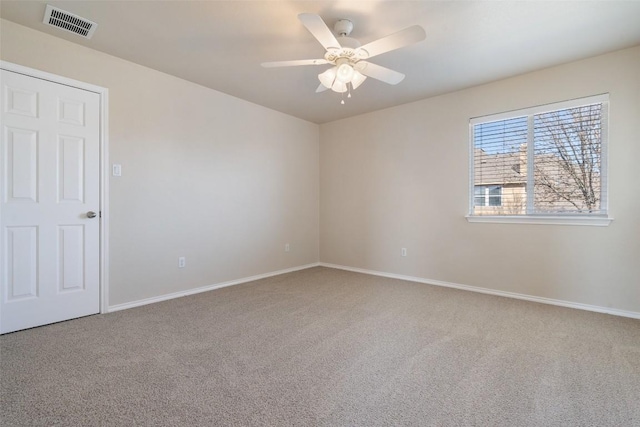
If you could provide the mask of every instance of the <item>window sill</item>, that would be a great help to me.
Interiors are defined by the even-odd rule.
[[[529,216],[525,215],[501,216],[493,216],[467,215],[466,218],[469,223],[505,223],[528,224],[564,225],[583,226],[608,226],[614,219],[610,217],[598,217],[594,216],[590,217],[566,216]]]

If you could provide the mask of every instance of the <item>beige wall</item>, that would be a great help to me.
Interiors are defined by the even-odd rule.
[[[640,46],[385,110],[322,125],[320,131],[321,262],[336,264],[606,307],[640,312],[640,193],[636,178],[640,151]],[[469,118],[596,94],[610,92],[609,179],[610,213],[615,219],[609,227],[468,223],[465,218],[468,208]],[[408,257],[400,257],[401,247],[408,248]]]
[[[123,176],[110,179],[110,261],[110,305],[118,304],[317,262],[318,258],[318,126],[135,64],[1,20],[1,59],[107,88],[109,92],[110,162],[122,164]],[[187,268],[177,269],[177,256],[187,256]],[[285,254],[283,245],[291,243],[291,252]]]

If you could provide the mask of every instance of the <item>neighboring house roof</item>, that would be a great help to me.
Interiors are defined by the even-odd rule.
[[[526,173],[526,147],[518,152],[512,153],[505,153],[489,154],[481,149],[475,149],[474,162],[475,185],[494,185],[517,184],[525,184],[527,180]]]

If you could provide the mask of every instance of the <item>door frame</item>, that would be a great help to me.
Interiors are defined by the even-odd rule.
[[[99,154],[100,160],[99,183],[99,195],[101,220],[99,226],[99,278],[100,314],[107,313],[109,305],[109,190],[109,169],[108,106],[108,89],[103,87],[83,82],[20,65],[0,60],[0,69],[84,90],[96,93],[100,96],[99,104],[100,108],[99,115],[100,124],[99,135]]]

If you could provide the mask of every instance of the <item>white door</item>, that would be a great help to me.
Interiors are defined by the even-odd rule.
[[[100,95],[95,93],[8,71],[1,70],[1,94],[0,193],[0,334],[92,314],[99,313],[99,139]]]

